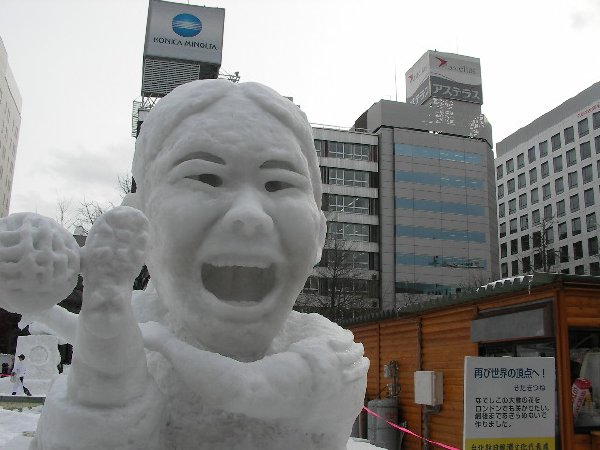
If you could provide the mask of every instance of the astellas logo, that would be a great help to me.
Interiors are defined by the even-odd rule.
[[[435,56],[436,61],[437,59],[438,64],[437,68],[440,69],[442,68],[451,71],[455,71],[468,74],[477,75],[477,70],[464,64],[460,65],[452,64],[452,62],[448,63],[448,60],[440,57]]]
[[[175,33],[180,36],[186,38],[193,37],[197,35],[201,32],[202,28],[202,23],[199,18],[191,14],[183,13],[175,16],[172,20],[172,28]]]

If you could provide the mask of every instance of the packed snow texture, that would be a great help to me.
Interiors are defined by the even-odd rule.
[[[16,276],[21,294],[18,302],[6,302],[2,307],[17,313],[34,313],[37,320],[74,345],[73,364],[67,376],[59,376],[49,392],[31,450],[177,449],[303,449],[338,450],[346,448],[352,424],[362,407],[369,363],[350,332],[317,315],[292,312],[292,306],[314,265],[319,261],[327,227],[320,208],[321,184],[311,128],[305,116],[295,105],[272,90],[256,83],[235,84],[224,80],[206,80],[180,86],[156,104],[143,125],[136,146],[133,169],[138,190],[96,221],[80,254],[85,289],[81,314],[71,314],[44,298],[38,305],[26,299],[51,290],[49,277],[14,271],[0,270],[0,281]],[[0,239],[1,269],[6,269],[6,249],[16,245],[18,261],[26,260],[36,247],[21,243],[31,232]],[[35,262],[43,275],[55,261],[67,259],[71,248],[59,239],[47,256]],[[153,278],[151,286],[132,295],[132,282],[144,262]],[[38,228],[53,236],[62,236],[55,225],[40,220]],[[73,279],[64,276],[52,282],[65,285]]]
[[[32,335],[28,336],[20,336],[17,340],[16,355],[24,354],[27,372],[26,375],[28,380],[32,379],[41,380],[53,380],[58,374],[58,365],[60,361],[60,355],[58,351],[58,337],[49,335]]]

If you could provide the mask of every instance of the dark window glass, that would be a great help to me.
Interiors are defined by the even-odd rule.
[[[565,215],[566,211],[565,210],[565,200],[561,200],[556,203],[556,213],[557,217],[561,217]]]
[[[600,135],[594,138],[595,145],[595,149],[596,153],[600,153]]]
[[[564,135],[565,145],[574,141],[574,129],[572,126],[565,129],[564,130]]]
[[[547,183],[542,186],[543,199],[545,200],[551,197],[551,192],[550,183]]]
[[[592,256],[598,254],[598,238],[599,237],[595,236],[593,237],[588,239],[588,255]]]
[[[593,124],[593,128],[594,130],[600,128],[600,112],[596,112],[594,113],[593,114],[593,121],[592,119]]]
[[[574,188],[578,186],[578,179],[577,172],[570,172],[568,175],[568,181],[569,187],[570,189]]]
[[[539,224],[541,219],[540,218],[540,210],[538,209],[532,211],[532,223],[535,224]]]
[[[552,205],[548,205],[544,206],[544,219],[549,220],[551,219],[553,215],[552,210]]]
[[[502,263],[501,266],[501,277],[503,278],[507,278],[508,276],[508,267],[507,263]]]
[[[554,158],[553,159],[553,168],[555,173],[562,171],[563,165],[562,159],[562,155],[560,155]]]
[[[591,213],[586,215],[586,228],[588,232],[596,230],[597,225],[596,222],[596,218],[595,211]]]
[[[600,275],[600,262],[592,262],[594,263],[590,263],[589,268],[590,266],[590,275],[595,276],[596,276]]]
[[[505,237],[506,235],[506,223],[504,222],[500,224],[499,229],[499,234],[500,238]]]
[[[557,133],[551,137],[551,142],[552,150],[554,151],[560,148],[561,146],[561,140],[560,133]]]
[[[580,207],[579,202],[579,198],[578,194],[575,194],[570,197],[570,210],[571,212],[575,212],[579,210]]]
[[[530,244],[529,235],[525,235],[521,236],[521,247],[522,251],[525,251],[530,249]]]
[[[547,156],[548,152],[548,141],[542,141],[544,142],[540,142],[539,145],[540,158]]]
[[[500,254],[501,258],[503,258],[507,257],[507,245],[506,243],[502,243],[500,246]]]
[[[537,170],[536,168],[532,168],[529,172],[530,184],[537,182]]]
[[[506,173],[508,174],[514,172],[514,161],[512,158],[506,161]]]
[[[498,180],[502,178],[503,176],[503,165],[498,165],[496,168],[496,175]]]
[[[569,254],[568,247],[566,244],[565,246],[561,246],[559,250],[559,255],[560,261],[561,263],[568,262],[569,260]]]
[[[555,180],[555,192],[557,195],[563,192],[564,192],[564,181],[562,177],[560,177]]]
[[[541,177],[543,178],[547,178],[545,177],[549,176],[549,166],[548,162],[544,162],[541,166]]]
[[[524,215],[520,217],[520,227],[521,231],[527,230],[529,226],[528,221],[528,215]]]
[[[510,199],[508,203],[509,214],[515,213],[516,211],[516,199]]]
[[[539,193],[538,188],[534,188],[531,192],[531,204],[535,204],[539,202]]]
[[[578,122],[578,133],[579,137],[586,136],[589,132],[589,127],[588,120],[589,119],[585,118]]]
[[[554,241],[554,237],[553,226],[549,226],[551,227],[546,228],[545,232],[546,242],[549,243],[553,243]]]
[[[535,146],[528,149],[528,162],[531,163],[535,161],[536,159],[536,157]]]
[[[497,191],[498,199],[500,199],[504,197],[504,186],[502,183],[500,186],[499,184]]]
[[[511,247],[511,255],[519,253],[518,252],[518,239],[514,239],[510,241]]]
[[[595,201],[594,200],[594,192],[593,188],[591,188],[584,191],[584,203],[585,207],[589,207],[594,205]]]
[[[581,160],[587,159],[587,158],[591,157],[591,145],[589,141],[585,142],[580,144],[580,156]]]
[[[509,179],[507,183],[507,188],[508,194],[515,192],[515,179],[513,178],[511,179]]]
[[[585,273],[584,269],[584,265],[577,265],[574,271],[576,275],[584,275]]]
[[[581,233],[581,219],[579,218],[573,218],[571,222],[571,228],[572,234],[573,236],[578,235]]]
[[[515,218],[510,220],[510,234],[513,234],[517,232],[517,219]]]
[[[591,164],[582,168],[582,175],[583,183],[585,184],[592,181],[593,179],[593,171],[592,166]]]
[[[505,207],[505,203],[500,203],[498,206],[498,215],[500,218],[505,217],[505,212],[506,208]]]
[[[531,261],[529,256],[527,256],[522,258],[522,263],[523,273],[530,273],[531,271]]]
[[[511,264],[512,276],[516,276],[519,275],[518,266],[518,260],[514,260],[516,261],[512,261]]]
[[[565,153],[567,164],[568,167],[573,165],[577,163],[577,159],[575,150],[574,148],[569,150]]]
[[[573,252],[574,260],[577,260],[583,258],[583,248],[582,243],[583,242],[580,241],[573,243]]]
[[[517,156],[517,168],[519,169],[523,168],[525,164],[525,161],[524,154],[522,153]]]
[[[518,175],[518,188],[520,189],[525,187],[526,185],[526,178],[525,173],[522,173]]]
[[[566,222],[563,222],[558,224],[558,236],[559,240],[562,240],[567,238],[567,226]]]
[[[519,196],[519,208],[520,210],[526,208],[527,206],[527,194],[522,194],[520,195]]]

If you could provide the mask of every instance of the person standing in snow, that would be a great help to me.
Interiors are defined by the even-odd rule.
[[[16,395],[18,391],[22,390],[27,396],[31,396],[31,394],[27,387],[24,386],[24,377],[26,373],[25,356],[22,354],[20,354],[17,361],[15,363],[11,375],[15,380],[13,386],[13,390],[12,395]]]

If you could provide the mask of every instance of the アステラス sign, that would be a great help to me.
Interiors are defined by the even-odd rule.
[[[212,8],[154,0],[150,0],[149,6],[144,54],[144,58],[151,57],[174,59],[188,61],[221,64],[225,10],[221,8]]]

